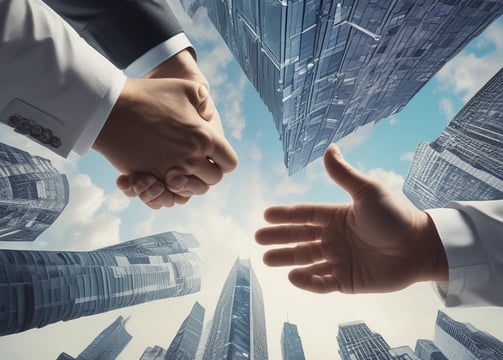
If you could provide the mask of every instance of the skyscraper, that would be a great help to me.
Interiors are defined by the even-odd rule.
[[[69,320],[155,300],[184,295],[196,292],[200,289],[200,275],[197,255],[187,249],[196,245],[197,241],[192,235],[172,232],[149,236],[88,252],[62,251],[34,251],[0,250],[0,335],[10,334],[37,327],[41,327],[62,320]]]
[[[454,200],[482,200],[503,199],[503,157],[501,153],[503,146],[503,68],[487,84],[481,88],[453,119],[439,137],[430,144],[424,142],[420,143],[416,152],[404,185],[403,191],[412,202],[420,209],[441,207]]]
[[[232,268],[226,280],[219,298],[212,322],[211,329],[205,347],[203,358],[205,360],[264,360],[268,359],[265,318],[262,291],[249,261],[237,259]]]
[[[165,360],[166,350],[161,347],[156,345],[157,346],[151,347],[152,346],[147,347],[143,354],[142,355],[139,360]]]
[[[420,360],[448,360],[438,347],[434,343],[433,341],[424,339],[418,339],[416,343],[415,352],[417,356],[418,356]]]
[[[435,343],[442,352],[448,359],[479,360],[490,360],[503,359],[503,342],[484,332],[477,329],[470,324],[466,324],[455,321],[444,313],[439,311],[437,317],[435,329]]]
[[[165,358],[171,360],[194,360],[196,355],[203,327],[205,309],[196,301],[191,311],[187,318],[185,319],[169,347]]]
[[[441,67],[503,12],[503,3],[489,0],[463,0],[457,1],[435,0],[411,1],[403,0],[363,1],[301,0],[179,0],[190,15],[202,6],[206,7],[210,19],[271,112],[283,145],[285,163],[291,174],[303,168],[311,161],[321,156],[328,145],[351,133],[360,126],[378,121],[400,111],[408,102]]]
[[[105,329],[91,342],[89,346],[84,349],[76,359],[77,360],[115,360],[119,354],[123,351],[132,338],[132,337],[127,331],[125,327],[127,320],[120,315],[112,324]],[[62,360],[73,359],[67,353],[62,353],[58,358],[58,360]]]
[[[285,322],[283,326],[282,334],[281,339],[281,346],[282,356],[283,360],[305,360],[305,358],[301,339],[296,325],[291,323]]]
[[[370,330],[364,322],[359,321],[339,325],[337,340],[339,347],[339,354],[342,360],[364,360],[368,359],[381,360],[394,360],[394,358],[390,352],[391,348],[390,347],[381,335]]]
[[[49,160],[28,153],[0,142],[0,240],[7,241],[33,241],[56,220],[67,204],[69,197],[69,188],[66,176],[58,173]]]

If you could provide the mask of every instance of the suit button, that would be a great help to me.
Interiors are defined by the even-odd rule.
[[[32,126],[29,120],[25,119],[23,119],[20,124],[16,127],[17,132],[26,135],[30,133]]]
[[[30,132],[31,136],[38,138],[42,133],[43,132],[43,128],[39,125],[33,125]]]
[[[39,141],[46,144],[50,141],[53,136],[53,134],[51,130],[49,129],[44,129],[41,134],[37,137]]]
[[[14,116],[9,117],[8,121],[8,125],[12,127],[17,128],[21,123],[23,119],[20,117],[16,115],[12,115]]]
[[[60,147],[62,143],[60,138],[55,136],[53,136],[50,140],[49,144],[55,148],[59,148]]]

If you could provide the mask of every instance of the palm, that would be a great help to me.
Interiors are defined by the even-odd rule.
[[[401,203],[377,183],[358,172],[336,155],[337,148],[331,148],[325,156],[325,165],[330,176],[352,196],[353,202],[349,204],[335,205],[312,204],[291,206],[278,206],[267,209],[265,213],[266,220],[277,225],[258,230],[256,234],[256,241],[264,245],[297,243],[296,247],[287,247],[270,250],[264,254],[264,261],[270,266],[304,266],[291,271],[289,277],[294,285],[307,290],[323,293],[333,291],[348,293],[375,292],[391,291],[403,288],[414,282],[427,279],[431,274],[428,269],[434,262],[426,259],[431,258],[429,252],[432,242],[423,237],[430,228],[430,220],[426,214],[407,204]]]

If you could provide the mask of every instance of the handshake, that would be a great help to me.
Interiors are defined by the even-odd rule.
[[[219,116],[209,92],[208,84],[188,50],[184,50],[160,65],[143,79],[128,79],[117,101],[93,146],[100,153],[123,174],[117,180],[118,187],[128,196],[137,196],[148,206],[155,209],[186,203],[192,196],[206,193],[211,185],[218,183],[225,174],[237,167],[237,155],[225,137]]]

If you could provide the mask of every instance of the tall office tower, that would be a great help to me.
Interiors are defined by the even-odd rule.
[[[155,300],[184,295],[196,292],[200,289],[200,273],[197,255],[188,249],[197,245],[197,241],[192,235],[172,232],[148,236],[89,252],[0,250],[0,336],[47,325],[62,320],[69,320]]]
[[[503,157],[501,153],[503,146],[503,68],[489,82],[481,88],[453,119],[439,137],[430,144],[424,142],[419,144],[402,190],[414,204],[421,209],[441,207],[454,200],[480,200],[503,199]]]
[[[114,322],[100,333],[80,354],[75,360],[94,360],[98,359],[103,360],[115,360],[128,344],[132,338],[132,337],[127,331],[125,327],[127,320],[120,315]],[[67,353],[62,353],[58,358],[58,360],[65,360],[73,359]]]
[[[414,352],[409,346],[403,346],[395,348],[394,348],[390,350],[390,354],[391,354],[393,359],[396,360],[421,360]]]
[[[212,326],[205,347],[203,360],[264,360],[268,358],[266,334],[265,316],[263,302],[262,291],[249,261],[237,259],[232,268],[226,280],[217,304],[212,322]]]
[[[271,112],[283,146],[285,163],[291,174],[303,168],[311,161],[321,156],[328,145],[355,131],[359,126],[376,122],[400,111],[408,102],[441,67],[503,12],[503,5],[500,1],[486,0],[462,0],[458,1],[436,0],[409,1],[405,0],[364,1],[358,0],[262,0],[180,0],[190,16],[201,6],[206,7],[210,19]]]
[[[305,358],[301,339],[296,325],[291,323],[285,322],[283,327],[281,339],[281,347],[283,360],[305,360]]]
[[[69,197],[69,188],[66,176],[61,174],[52,166],[50,161],[38,156],[33,156],[26,152],[0,142],[0,240],[7,241],[33,241],[56,220],[67,204]]]
[[[339,354],[342,360],[364,360],[368,359],[383,360],[392,360],[396,359],[390,353],[391,349],[384,339],[381,335],[370,330],[365,323],[358,321],[339,325],[337,339],[339,347]]]
[[[205,309],[196,301],[191,311],[187,318],[185,319],[169,347],[165,358],[171,360],[194,360],[198,347],[203,327]]]
[[[448,359],[479,360],[488,360],[503,359],[503,342],[484,332],[477,329],[470,324],[462,323],[455,321],[444,313],[439,311],[437,317],[435,331],[434,342],[442,352]]]
[[[418,339],[416,343],[415,352],[417,356],[418,356],[420,360],[448,360],[438,347],[434,343],[433,341],[424,339]]]
[[[148,346],[142,355],[139,360],[164,360],[166,355],[166,350],[157,345],[153,347]]]

